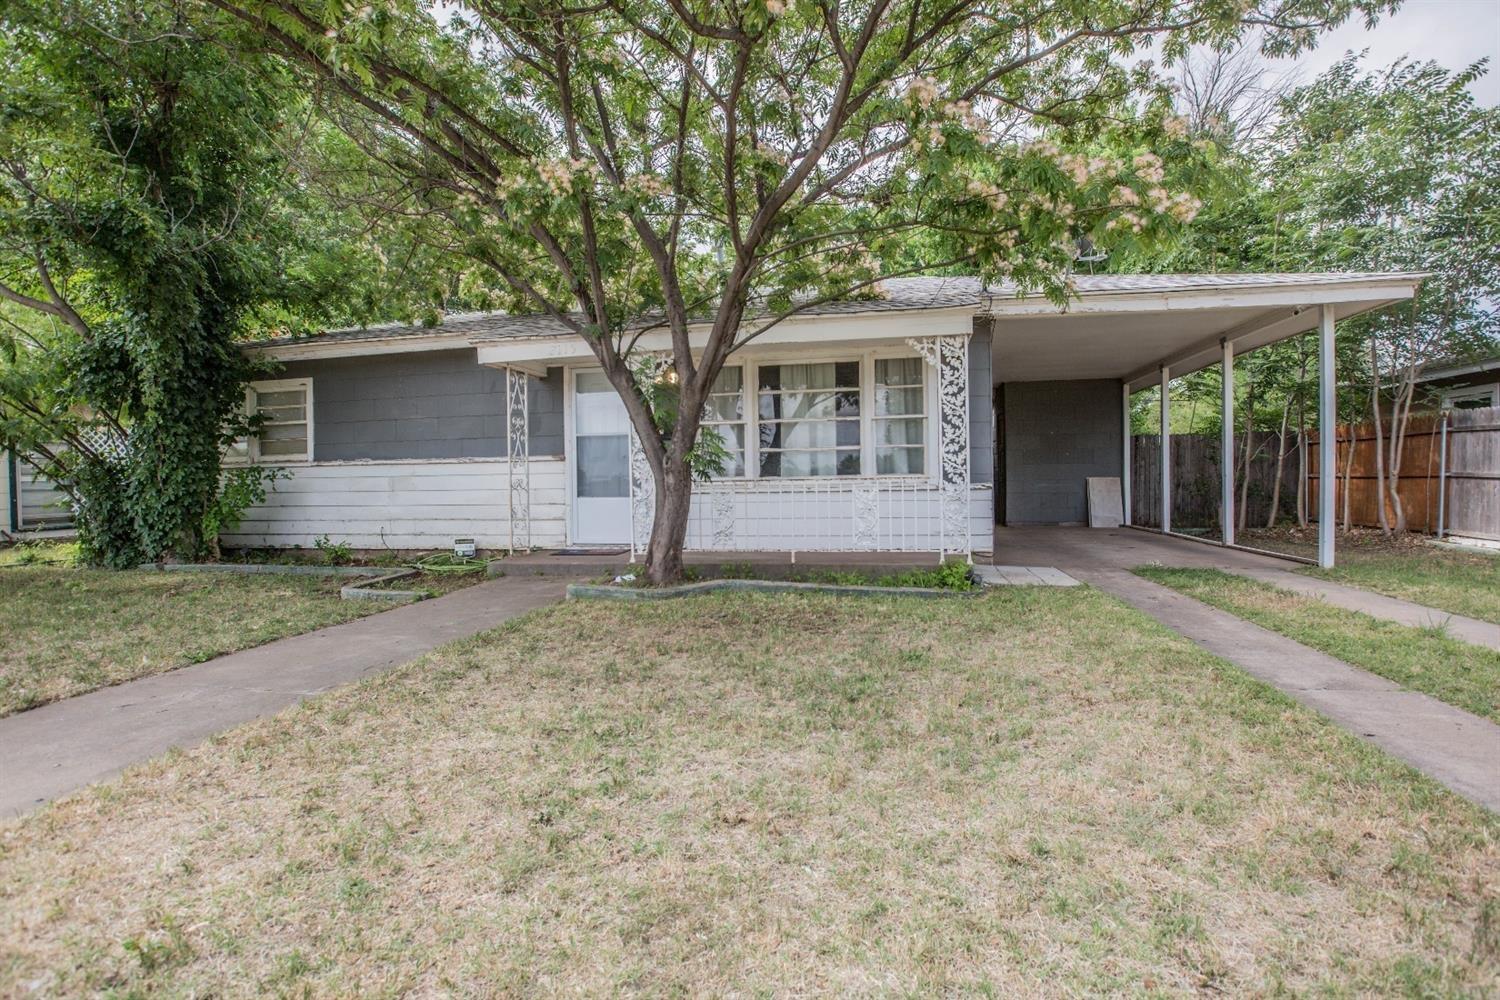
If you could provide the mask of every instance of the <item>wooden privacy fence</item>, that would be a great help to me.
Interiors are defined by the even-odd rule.
[[[1445,533],[1500,540],[1500,408],[1482,408],[1412,416],[1405,437],[1397,487],[1409,529],[1436,534],[1442,529]],[[1342,524],[1346,489],[1351,525],[1378,527],[1381,500],[1376,461],[1376,439],[1373,423],[1339,427],[1337,434],[1335,510]],[[1314,512],[1321,479],[1316,450],[1317,433],[1309,434],[1309,509]],[[1389,426],[1384,426],[1382,436],[1383,456],[1389,456]],[[1385,502],[1388,517],[1394,514],[1388,498]],[[1446,415],[1446,462],[1443,452]]]
[[[1217,435],[1173,434],[1170,439],[1172,479],[1172,521],[1174,530],[1211,529],[1220,525],[1220,443]],[[1159,435],[1133,435],[1132,440],[1131,524],[1160,528],[1161,491]],[[1275,434],[1253,434],[1248,488],[1245,499],[1248,526],[1264,526],[1268,518],[1274,487],[1280,438]],[[1295,433],[1289,433],[1285,444],[1290,450],[1283,467],[1279,507],[1283,516],[1294,517],[1299,466]],[[1242,466],[1246,438],[1242,432],[1235,439],[1236,470]],[[1236,504],[1240,501],[1237,476]]]
[[[1456,410],[1450,413],[1447,459],[1443,477],[1446,493],[1443,522],[1446,533],[1500,541],[1500,407],[1480,409]]]

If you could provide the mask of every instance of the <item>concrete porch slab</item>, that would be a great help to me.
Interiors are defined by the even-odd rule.
[[[1079,581],[1053,567],[1007,566],[994,566],[976,565],[974,569],[976,574],[986,586],[1057,586],[1064,587],[1079,586]]]

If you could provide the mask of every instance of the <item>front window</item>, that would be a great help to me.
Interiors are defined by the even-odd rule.
[[[856,361],[762,365],[757,369],[759,476],[764,477],[858,475],[862,472],[860,363]]]
[[[718,434],[729,456],[722,472],[722,476],[737,478],[745,476],[745,450],[747,413],[744,403],[744,374],[742,366],[724,367],[711,388],[702,425],[707,429]]]
[[[874,398],[873,431],[875,450],[875,472],[882,475],[922,474],[925,470],[926,402],[923,362],[920,358],[876,359],[874,366]]]
[[[276,464],[309,462],[312,458],[312,422],[311,379],[286,379],[250,383],[246,390],[246,414],[262,418],[258,435],[234,441],[225,454],[225,464],[237,465],[265,463]]]

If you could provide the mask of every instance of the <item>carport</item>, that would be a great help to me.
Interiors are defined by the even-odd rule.
[[[1217,364],[1223,368],[1221,453],[1234,454],[1233,365],[1238,355],[1315,329],[1319,335],[1318,395],[1319,469],[1336,465],[1334,329],[1338,321],[1411,298],[1424,273],[1139,275],[1077,276],[1075,296],[1063,311],[1043,298],[991,296],[989,304],[998,450],[1005,460],[997,470],[997,507],[1012,525],[1077,523],[1084,476],[1120,476],[1125,524],[1130,526],[1131,395],[1156,386],[1161,392],[1161,533],[1171,536],[1170,380]],[[1334,560],[1334,490],[1317,489],[1318,564],[1331,567]],[[1233,463],[1221,462],[1222,546],[1235,547]]]

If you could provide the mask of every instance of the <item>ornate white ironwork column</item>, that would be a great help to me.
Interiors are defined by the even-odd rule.
[[[908,343],[938,374],[940,466],[939,464],[941,550],[943,555],[956,554],[972,557],[970,530],[970,478],[968,384],[968,353],[969,339],[966,335],[909,339]]]
[[[510,550],[531,549],[529,450],[528,375],[513,368],[506,368],[507,388],[508,466]]]
[[[859,549],[877,549],[879,538],[879,499],[877,489],[873,484],[855,486],[852,496],[853,502],[853,545]]]
[[[712,503],[713,529],[712,548],[721,551],[732,551],[737,547],[736,512],[736,498],[731,488],[727,487],[719,488],[708,487],[703,491],[708,493]]]
[[[637,432],[632,423],[629,438],[629,483],[631,518],[631,560],[648,547],[654,519],[655,480]],[[667,356],[647,353],[634,360],[631,368],[638,385],[657,380],[670,362]]]

